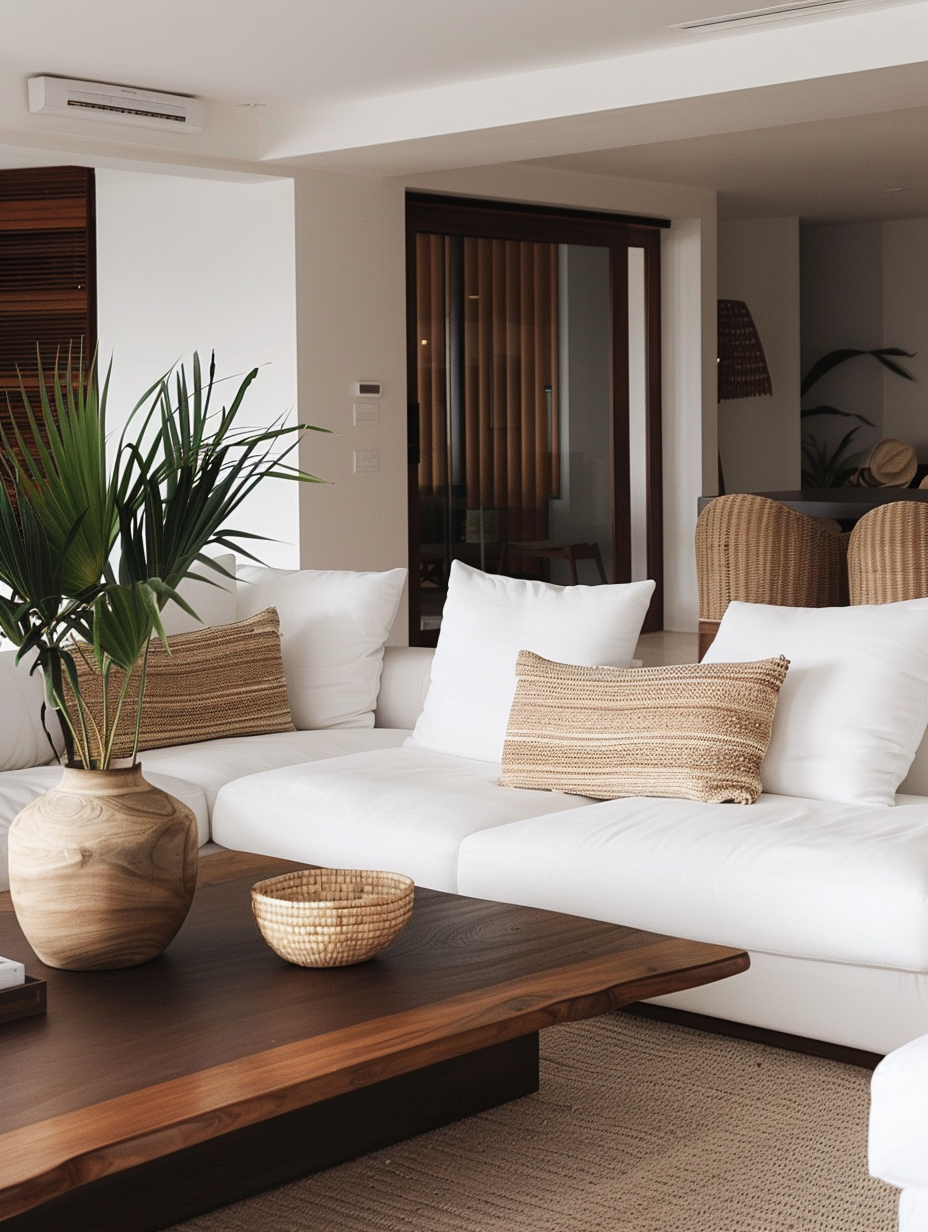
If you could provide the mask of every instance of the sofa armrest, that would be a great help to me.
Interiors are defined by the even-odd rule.
[[[869,1166],[871,1174],[901,1188],[928,1189],[928,1036],[923,1036],[888,1054],[875,1069],[871,1084],[871,1104],[869,1124]]]
[[[396,647],[386,646],[384,654],[383,668],[375,716],[375,727],[409,729],[413,728],[422,709],[430,682],[430,671],[434,649],[422,647]]]

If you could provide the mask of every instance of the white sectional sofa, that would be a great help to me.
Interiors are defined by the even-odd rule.
[[[871,1174],[901,1189],[899,1208],[899,1232],[928,1232],[928,1034],[907,1044],[884,1058],[877,1067],[872,1078],[869,1132],[869,1165]]]
[[[435,889],[573,913],[750,950],[751,970],[722,982],[662,999],[679,1008],[883,1054],[928,1031],[928,741],[924,741],[894,808],[877,808],[766,794],[752,807],[652,798],[594,802],[582,797],[499,787],[499,763],[404,745],[427,696],[431,650],[387,648],[373,726],[296,731],[151,750],[141,756],[147,777],[185,800],[197,813],[201,837],[231,848],[322,864],[395,869]],[[0,654],[0,705],[4,711],[0,753],[0,882],[4,877],[6,827],[19,809],[57,777],[37,718],[42,689],[6,653]]]

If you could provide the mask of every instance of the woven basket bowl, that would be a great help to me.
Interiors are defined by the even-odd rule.
[[[414,882],[407,876],[389,872],[322,868],[296,871],[255,883],[252,892],[252,907],[258,927],[267,944],[285,960],[304,967],[329,967],[349,965],[367,961],[393,941],[407,923],[413,908]]]

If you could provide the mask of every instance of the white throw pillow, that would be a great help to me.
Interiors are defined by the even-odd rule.
[[[454,560],[425,706],[407,745],[489,762],[501,762],[507,723],[516,688],[515,663],[520,650],[528,650],[555,661],[585,666],[629,667],[654,587],[654,581],[598,586],[561,586],[488,574]]]
[[[235,570],[236,566],[235,554],[217,555],[216,562],[233,576],[228,578],[204,565],[195,565],[196,572],[210,581],[198,581],[188,578],[181,582],[177,589],[182,598],[192,607],[200,619],[196,620],[171,600],[162,611],[162,623],[168,635],[192,632],[205,628],[234,623],[237,619]]]
[[[765,792],[853,804],[893,806],[895,791],[907,773],[928,722],[928,599],[905,602],[832,608],[809,609],[731,602],[704,662],[743,661],[783,654],[791,661],[779,698],[770,745],[760,771]]]
[[[238,565],[237,620],[252,616],[270,606],[276,607],[280,620],[283,661],[292,716],[298,730],[373,727],[385,644],[396,614],[406,576],[406,569],[372,572],[317,570],[297,571]]]
[[[44,765],[55,759],[42,723],[41,713],[45,697],[44,678],[40,669],[30,675],[29,664],[35,661],[35,655],[28,656],[23,663],[16,665],[16,649],[0,651],[0,712],[3,718],[0,728],[0,771],[15,770]],[[49,708],[46,712],[46,723],[49,734],[58,752],[64,747],[57,715]]]

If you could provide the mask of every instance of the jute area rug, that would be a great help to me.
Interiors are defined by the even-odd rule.
[[[782,1232],[894,1232],[898,1191],[868,1177],[866,1159],[869,1072],[858,1068],[617,1013],[543,1032],[540,1093],[179,1225],[187,1232],[387,1232],[397,1229],[432,1232]]]

